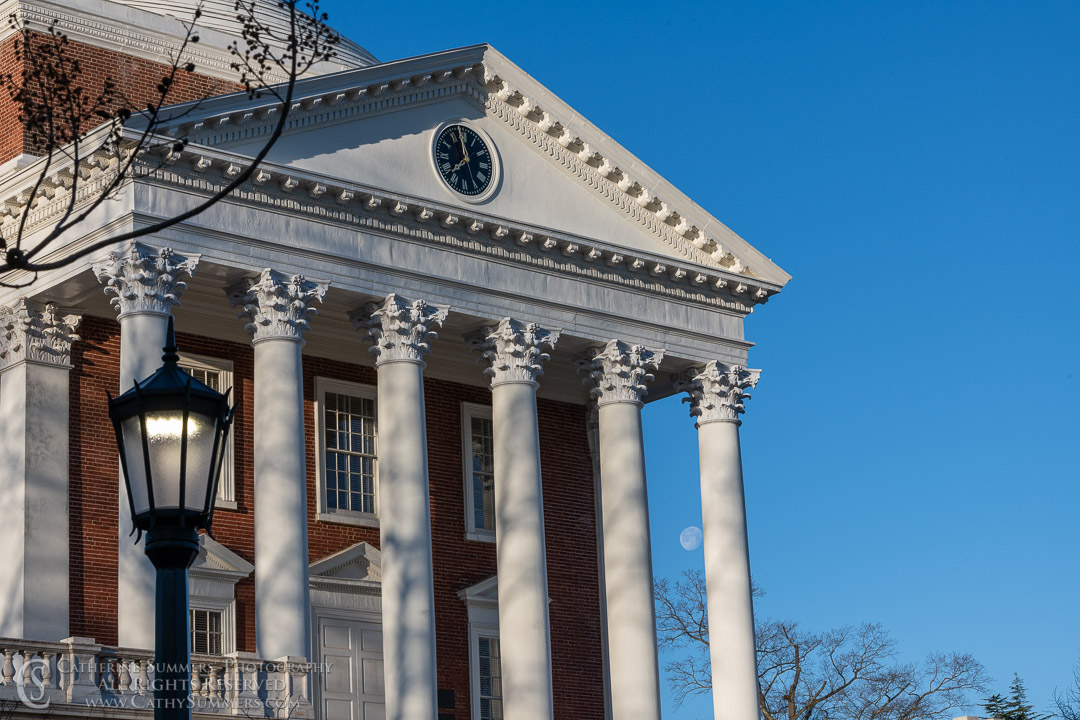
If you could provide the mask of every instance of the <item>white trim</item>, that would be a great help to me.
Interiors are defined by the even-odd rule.
[[[228,601],[216,598],[192,597],[189,600],[189,613],[194,610],[217,612],[221,614],[222,636],[221,640],[222,656],[236,651],[235,614],[235,600]],[[189,626],[189,638],[194,629]],[[212,655],[218,656],[213,653],[206,653]]]
[[[492,406],[466,402],[461,402],[462,473],[464,493],[464,502],[466,539],[475,541],[495,543],[496,539],[495,530],[477,529],[473,499],[472,441],[471,420],[475,417],[492,419]]]
[[[480,637],[500,639],[498,613],[497,576],[492,577],[457,593],[467,607],[469,647],[469,678],[471,717],[480,718],[480,703],[479,642]]]
[[[234,365],[232,361],[215,357],[180,352],[179,366],[184,369],[194,369],[214,371],[220,374],[220,392],[224,392],[228,389],[234,389],[230,396],[230,402],[236,403],[236,392],[234,382]],[[221,473],[219,477],[217,497],[215,501],[215,508],[237,509],[235,486],[234,433],[230,432],[227,438]]]
[[[320,377],[315,378],[315,388],[316,468],[317,490],[316,521],[379,528],[378,434],[377,419],[377,390],[376,386]],[[376,456],[374,472],[374,514],[348,510],[330,509],[326,505],[325,466],[326,459],[325,434],[325,396],[326,392],[370,399],[375,403],[376,415]]]
[[[209,610],[222,613],[222,655],[236,651],[236,612],[235,585],[241,579],[249,576],[255,568],[228,548],[207,535],[199,534],[200,553],[189,572],[190,576],[189,591],[189,609]]]

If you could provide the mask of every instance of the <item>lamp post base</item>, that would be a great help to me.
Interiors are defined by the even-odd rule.
[[[155,720],[191,720],[188,577],[188,569],[198,555],[199,550],[198,533],[193,527],[157,526],[148,531],[146,538],[146,553],[157,570],[156,589],[154,709]]]

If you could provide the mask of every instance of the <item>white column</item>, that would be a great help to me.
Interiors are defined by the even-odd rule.
[[[537,378],[542,372],[542,361],[549,359],[545,351],[553,349],[560,331],[548,331],[535,324],[507,318],[466,339],[472,349],[481,351],[488,365],[484,372],[491,377],[494,436],[494,484],[499,600],[500,647],[502,656],[504,715],[515,720],[552,720],[553,708],[550,632],[540,457],[536,400]]]
[[[641,414],[642,400],[646,393],[645,383],[654,378],[648,371],[657,369],[664,352],[613,340],[578,363],[589,374],[587,381],[593,385],[591,393],[598,403],[599,424],[601,505],[603,536],[603,568],[612,717],[622,720],[660,720],[660,692],[649,520]]]
[[[182,274],[193,275],[199,261],[199,256],[184,257],[167,248],[156,249],[137,243],[131,243],[125,249],[111,253],[106,260],[95,264],[93,268],[98,280],[106,284],[105,292],[117,295],[110,301],[117,308],[121,334],[119,392],[127,392],[136,380],[144,380],[160,367],[168,318],[187,285],[178,279]],[[154,648],[155,595],[156,579],[155,571],[141,545],[135,545],[131,532],[130,505],[121,475],[118,492],[119,525],[118,568],[118,642],[121,647]]]
[[[716,720],[759,720],[759,706],[751,583],[739,436],[739,416],[744,410],[745,389],[756,386],[760,371],[714,361],[686,375],[675,387],[690,394],[692,416],[697,418],[703,523],[703,534],[714,714]]]
[[[372,339],[378,373],[379,497],[383,650],[386,719],[390,720],[430,720],[437,715],[436,645],[432,549],[423,375],[424,357],[446,317],[448,308],[389,294],[381,304],[371,304],[352,316],[357,328],[364,328]]]
[[[0,637],[57,641],[69,636],[69,531],[68,498],[69,376],[71,346],[81,317],[59,311],[55,305],[21,300],[11,308],[0,306],[0,548],[4,548],[0,571]]]
[[[311,654],[309,618],[307,496],[302,360],[303,332],[309,329],[309,316],[314,314],[313,301],[322,301],[328,284],[307,281],[302,275],[287,276],[266,268],[257,279],[249,279],[225,290],[231,304],[241,307],[254,348],[254,465],[255,615],[257,655],[265,659],[308,658]]]

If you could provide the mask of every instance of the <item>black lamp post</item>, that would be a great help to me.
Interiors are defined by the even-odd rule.
[[[133,388],[109,401],[109,415],[114,426],[133,522],[140,535],[146,533],[145,552],[157,570],[154,697],[155,720],[189,720],[191,716],[190,695],[190,649],[187,571],[199,552],[198,529],[210,530],[219,475],[232,416],[227,396],[196,380],[179,367],[172,320],[170,316],[162,367],[143,382],[135,381]]]

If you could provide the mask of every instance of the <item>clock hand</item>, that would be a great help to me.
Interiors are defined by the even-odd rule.
[[[470,159],[466,148],[464,143],[463,134],[460,128],[458,128],[458,138],[462,151],[462,163],[468,163]]]

